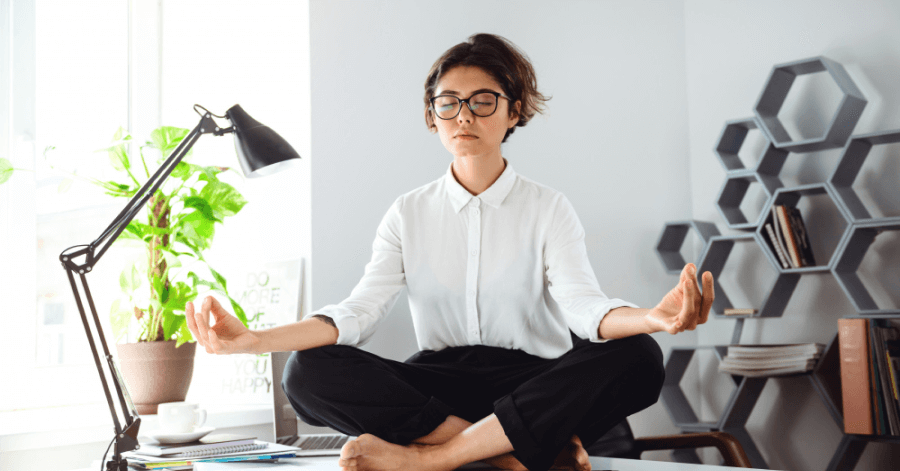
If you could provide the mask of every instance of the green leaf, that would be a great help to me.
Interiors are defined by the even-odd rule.
[[[201,250],[208,249],[215,234],[214,222],[206,218],[199,211],[194,211],[179,219],[176,225],[185,238]]]
[[[244,310],[237,301],[235,301],[232,297],[228,296],[228,298],[231,303],[234,313],[239,320],[247,327],[248,321]]]
[[[234,216],[245,206],[247,202],[239,192],[232,186],[226,183],[216,180],[215,182],[211,181],[204,186],[200,193],[201,197],[206,199],[211,207],[215,215],[220,219],[225,217]]]
[[[127,333],[128,326],[132,317],[133,311],[126,308],[121,307],[120,300],[116,299],[112,304],[110,311],[110,319],[113,336],[118,341],[122,339]]]
[[[196,209],[198,211],[205,217],[210,220],[216,222],[223,222],[222,220],[216,217],[210,204],[205,198],[198,196],[191,196],[184,198],[184,207]]]
[[[117,170],[121,171],[130,169],[130,161],[126,149],[125,143],[131,140],[131,136],[127,134],[124,128],[119,127],[113,137],[113,145],[105,149],[107,152],[113,167]]]
[[[0,158],[0,184],[5,183],[12,175],[14,171],[11,163],[8,159],[4,158]]]
[[[130,294],[134,292],[141,286],[142,278],[137,267],[137,263],[133,263],[131,267],[127,268],[121,272],[119,280],[122,291],[127,294]]]
[[[162,324],[164,339],[169,340],[180,330],[181,326],[185,324],[186,319],[184,315],[178,315],[166,309]]]
[[[177,147],[190,131],[187,129],[167,126],[163,126],[156,129],[151,132],[151,141],[153,146],[161,151],[163,159],[167,158]]]
[[[60,183],[58,187],[58,193],[63,193],[68,192],[71,186],[74,181],[72,178],[67,178],[60,182]]]
[[[176,348],[180,347],[183,344],[188,342],[195,341],[186,323],[183,323],[180,328],[178,334],[179,334],[176,339]]]
[[[222,290],[227,290],[227,283],[225,278],[219,273],[210,267],[209,267],[207,263],[207,266],[210,271],[215,279],[219,284],[220,285]]]

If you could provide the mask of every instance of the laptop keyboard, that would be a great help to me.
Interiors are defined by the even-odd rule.
[[[343,434],[308,434],[290,438],[296,438],[290,446],[298,447],[304,450],[322,450],[339,449],[351,438]]]

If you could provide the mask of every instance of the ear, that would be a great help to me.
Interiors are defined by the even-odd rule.
[[[507,128],[512,128],[520,121],[521,117],[520,113],[521,105],[521,100],[517,100],[514,105],[513,109],[510,112],[510,120],[516,120]]]

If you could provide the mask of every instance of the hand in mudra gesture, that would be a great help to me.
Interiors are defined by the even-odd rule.
[[[696,280],[696,266],[689,262],[682,271],[679,282],[672,290],[667,293],[660,303],[646,314],[645,319],[648,325],[655,331],[665,331],[671,334],[675,334],[687,330],[694,330],[696,326],[706,322],[714,299],[714,290],[713,277],[710,272],[705,272],[702,277],[703,285],[702,295]]]
[[[199,344],[206,349],[207,353],[222,354],[245,353],[253,353],[260,339],[251,331],[235,316],[227,312],[213,296],[207,296],[204,301],[199,312],[195,312],[192,302],[187,303],[185,311],[186,320],[190,331]],[[215,323],[210,327],[210,313],[214,317]]]

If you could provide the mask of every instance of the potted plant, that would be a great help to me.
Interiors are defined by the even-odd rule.
[[[237,318],[247,326],[247,319],[243,309],[228,293],[226,279],[209,265],[202,254],[211,246],[216,224],[238,213],[247,202],[234,187],[220,180],[217,175],[231,169],[224,167],[195,165],[187,161],[187,155],[141,210],[147,217],[136,216],[116,240],[116,244],[138,245],[146,250],[146,256],[124,267],[119,279],[124,296],[112,303],[110,315],[113,334],[117,341],[126,340],[116,345],[122,372],[139,414],[155,414],[159,403],[183,401],[190,385],[196,344],[186,324],[184,310],[186,303],[195,299],[201,286],[226,296]],[[149,141],[140,146],[136,157],[127,151],[132,137],[121,127],[114,135],[112,144],[106,149],[112,166],[122,175],[122,181],[104,181],[72,175],[102,188],[109,196],[131,199],[152,174],[147,165],[147,157],[155,154],[157,164],[161,164],[188,134],[188,129],[163,126],[152,131]],[[14,170],[8,160],[0,158],[0,184],[9,179]],[[200,274],[189,268],[199,265],[210,274]]]

